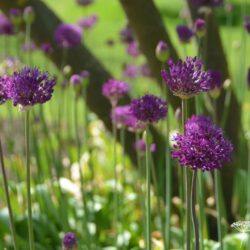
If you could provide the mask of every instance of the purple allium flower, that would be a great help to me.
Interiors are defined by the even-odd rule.
[[[244,20],[244,26],[247,32],[250,33],[250,18],[249,17],[245,17]]]
[[[205,20],[199,18],[197,19],[196,20],[194,24],[194,29],[197,36],[200,37],[204,36],[206,28],[206,24]]]
[[[9,99],[8,97],[7,88],[8,87],[5,87],[9,85],[11,80],[12,80],[10,76],[6,75],[2,76],[0,76],[0,105],[4,103]]]
[[[138,57],[140,55],[139,46],[137,42],[135,41],[128,43],[127,49],[127,53],[131,56],[134,57]]]
[[[26,43],[22,44],[22,47],[21,48],[23,52],[32,52],[36,50],[36,46],[34,42],[32,40],[30,43]]]
[[[247,79],[248,86],[250,89],[250,67],[248,70]]]
[[[192,58],[187,56],[186,61],[179,60],[175,65],[172,59],[168,60],[169,72],[166,69],[162,70],[162,77],[170,89],[173,94],[183,99],[187,99],[202,92],[211,90],[211,77],[209,73],[202,70],[202,62],[196,59],[196,57]]]
[[[82,35],[82,31],[80,27],[76,25],[63,23],[59,25],[55,31],[54,36],[57,43],[60,47],[65,48],[69,48],[77,46],[81,44]]]
[[[145,64],[141,65],[140,70],[140,72],[143,77],[147,77],[151,78],[152,77],[152,73],[150,67],[146,62]]]
[[[212,122],[210,118],[203,116],[195,115],[186,121],[185,127],[185,131],[184,135],[178,134],[172,139],[175,141],[174,148],[171,153],[174,159],[178,159],[181,166],[190,167],[194,170],[211,171],[217,169],[221,169],[223,162],[228,162],[230,159],[230,155],[233,150],[233,146],[228,140],[224,138],[223,131],[215,126]]]
[[[109,99],[112,105],[112,106],[116,106],[117,103],[120,98],[128,93],[129,89],[129,85],[126,83],[125,82],[113,79],[110,79],[108,82],[104,83],[102,90],[102,95]]]
[[[124,70],[123,73],[124,77],[126,77],[132,79],[136,78],[138,75],[138,70],[136,66],[134,65],[127,65]]]
[[[208,70],[209,75],[210,73],[211,81],[211,90],[216,89],[214,88],[221,89],[223,85],[223,82],[221,72],[220,72],[216,70]]]
[[[182,43],[189,43],[194,34],[192,30],[188,27],[184,25],[180,25],[176,27],[176,29],[179,39]]]
[[[157,122],[161,119],[163,119],[167,114],[168,109],[166,101],[165,101],[159,97],[152,95],[144,95],[143,97],[136,99],[132,100],[131,104],[130,105],[131,113],[140,121],[146,124],[148,123],[152,123]]]
[[[134,145],[135,149],[140,153],[145,153],[146,151],[146,144],[144,140],[142,139],[140,139],[136,141]],[[155,145],[154,143],[150,145],[150,150],[152,153],[155,152],[156,148],[156,143]]]
[[[55,78],[50,78],[47,72],[42,72],[36,68],[32,68],[26,67],[19,71],[14,73],[11,80],[8,85],[7,88],[8,97],[13,101],[13,106],[19,105],[22,109],[37,104],[42,104],[46,102],[51,99],[54,88],[56,82]]]
[[[97,15],[92,15],[90,16],[85,18],[81,18],[78,23],[79,26],[84,29],[89,29],[93,27],[96,23],[98,19]]]
[[[25,7],[25,8],[23,12],[23,18],[26,23],[30,23],[30,24],[34,21],[35,17],[35,15],[34,10],[32,6],[29,6]]]
[[[70,79],[70,84],[74,86],[80,85],[82,83],[82,79],[80,75],[76,74],[75,74],[71,76]]]
[[[83,6],[87,6],[93,3],[93,0],[76,0],[77,4]]]
[[[40,47],[41,49],[44,53],[45,54],[47,55],[52,53],[53,51],[52,45],[48,42],[43,42],[45,43],[42,43]]]
[[[127,27],[123,29],[120,32],[120,38],[123,43],[130,43],[134,41],[134,35],[132,31],[129,27]]]
[[[9,12],[9,16],[11,21],[14,25],[20,25],[20,24],[22,21],[22,13],[20,9],[15,8],[11,8]]]
[[[159,61],[164,62],[168,59],[169,55],[169,49],[167,43],[163,41],[159,41],[156,47],[156,56]]]
[[[14,33],[14,28],[12,24],[8,18],[5,15],[1,14],[0,15],[0,35],[13,35]]]
[[[71,250],[76,249],[77,245],[77,240],[75,236],[72,232],[67,232],[69,233],[66,233],[64,237],[62,242],[63,248],[65,250]]]
[[[111,116],[112,122],[118,127],[122,127],[127,125],[127,121],[129,116],[131,116],[130,106],[128,105],[124,105],[126,106],[118,106],[113,109],[112,108]]]
[[[193,4],[200,7],[202,6],[215,7],[219,6],[223,4],[223,0],[193,0]]]

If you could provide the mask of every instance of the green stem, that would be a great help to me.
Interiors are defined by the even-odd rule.
[[[26,178],[27,192],[28,212],[28,226],[29,240],[29,244],[30,250],[34,250],[35,249],[34,244],[33,225],[32,218],[32,210],[31,191],[31,182],[30,163],[30,151],[29,124],[29,117],[30,111],[28,110],[26,111],[25,112],[25,134],[26,154]]]
[[[31,57],[31,53],[29,47],[31,44],[31,23],[27,22],[26,27],[26,32],[25,43],[27,47],[28,48],[26,61],[27,65],[31,66],[32,59]]]
[[[196,190],[197,174],[197,170],[193,170],[192,183],[191,199],[192,207],[192,221],[194,230],[195,238],[195,250],[199,250],[199,229],[196,217],[195,209],[196,199]]]
[[[150,150],[149,133],[149,129],[148,125],[145,132],[146,140],[146,250],[151,250],[151,204],[150,195],[151,179],[150,160]]]
[[[14,250],[18,250],[17,238],[16,234],[15,227],[14,219],[11,205],[9,193],[8,188],[8,183],[5,169],[3,153],[1,139],[0,140],[0,160],[3,177],[3,181],[5,193],[7,204],[9,216],[10,222],[11,231],[13,240]]]
[[[214,179],[215,177],[215,195],[216,201],[217,219],[217,223],[218,237],[220,244],[220,250],[223,250],[223,242],[222,238],[223,238],[222,234],[222,230],[221,221],[222,221],[221,210],[220,195],[220,188],[219,190],[220,184],[220,178],[218,170],[215,170],[215,174]]]
[[[114,177],[114,216],[113,220],[114,218],[113,224],[114,222],[114,230],[115,244],[117,247],[117,239],[118,233],[117,229],[118,213],[118,182],[117,163],[117,142],[116,144],[117,136],[117,129],[116,122],[114,119],[113,124],[112,130],[113,132],[113,157]],[[115,105],[114,104],[112,108],[113,110],[115,109]]]
[[[185,176],[185,191],[186,209],[186,250],[190,250],[191,244],[191,233],[190,229],[191,223],[191,210],[190,191],[190,179],[189,172],[187,167],[186,166],[184,170]],[[183,99],[182,100],[182,123],[183,133],[185,133],[185,123],[187,116],[187,101]]]
[[[91,250],[91,236],[88,229],[88,221],[89,215],[87,206],[86,197],[84,189],[84,177],[82,171],[80,162],[81,154],[81,144],[79,135],[78,120],[78,97],[76,92],[75,96],[74,105],[74,123],[76,140],[77,150],[77,160],[79,164],[80,181],[81,189],[82,203],[85,216],[85,220],[83,224],[83,230],[85,231],[86,235],[86,243],[89,249],[90,248]]]

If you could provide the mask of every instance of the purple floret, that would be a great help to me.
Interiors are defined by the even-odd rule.
[[[207,72],[202,70],[202,65],[203,63],[196,58],[186,57],[186,61],[178,60],[177,64],[174,63],[172,59],[168,60],[169,70],[162,70],[162,77],[165,82],[170,89],[173,94],[183,99],[187,99],[196,95],[202,92],[211,90],[211,75]]]
[[[72,232],[67,232],[69,233],[66,233],[63,239],[63,242],[62,242],[64,250],[72,250],[76,248],[77,244],[77,240],[75,236]]]
[[[104,83],[102,90],[102,95],[109,99],[112,104],[112,105],[116,105],[119,99],[123,96],[127,94],[129,90],[129,88],[128,84],[122,81],[117,80],[113,79],[110,79],[108,82]]]
[[[184,25],[180,25],[176,27],[176,30],[179,38],[181,42],[186,43],[190,42],[190,39],[193,37],[194,33],[190,28]]]
[[[157,122],[161,119],[165,118],[166,115],[168,110],[166,101],[165,101],[159,97],[152,95],[144,95],[143,97],[136,99],[132,100],[130,107],[132,114],[140,121],[147,124]]]
[[[6,75],[2,76],[0,76],[0,105],[6,102],[9,98],[8,99],[7,87],[10,83],[11,79],[12,80],[10,76]]]
[[[0,15],[0,35],[13,35],[14,33],[14,28],[11,22],[5,15],[1,14]]]
[[[194,170],[211,171],[222,168],[224,162],[230,162],[230,156],[233,150],[233,146],[228,140],[224,138],[223,131],[215,126],[212,122],[210,118],[203,116],[197,115],[196,117],[195,115],[188,119],[185,125],[185,131],[184,135],[178,134],[172,139],[175,141],[174,148],[171,153],[173,158],[178,160],[181,166],[186,167],[190,167]]]
[[[38,68],[33,68],[25,67],[20,71],[13,73],[12,79],[9,83],[7,87],[7,93],[9,98],[12,99],[14,106],[19,105],[24,108],[30,106],[37,104],[42,104],[46,102],[51,99],[54,88],[56,82],[55,78],[50,78],[47,72],[41,72]]]
[[[56,29],[54,34],[55,40],[60,47],[65,48],[69,48],[73,47],[78,46],[81,44],[82,34],[82,32],[81,28],[77,25],[61,23]]]

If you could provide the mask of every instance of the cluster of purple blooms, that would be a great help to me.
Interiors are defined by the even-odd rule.
[[[186,167],[190,167],[194,170],[211,171],[222,168],[224,162],[228,162],[230,159],[230,155],[233,150],[233,146],[228,140],[224,138],[223,131],[215,126],[210,119],[204,116],[197,116],[193,115],[185,124],[185,131],[183,135],[177,134],[174,138],[174,147],[172,151],[172,157],[179,160],[180,165]]]
[[[75,233],[69,232],[67,233],[66,233],[64,237],[62,242],[63,248],[63,250],[75,250],[77,246],[77,240],[74,234]]]
[[[14,106],[18,105],[24,110],[27,108],[36,104],[42,104],[46,102],[51,99],[55,84],[56,84],[56,78],[50,78],[47,72],[42,72],[36,68],[31,68],[25,67],[20,71],[14,72],[13,76],[5,76],[1,77],[0,82],[1,104],[10,98],[13,102]]]
[[[14,33],[14,28],[11,22],[5,15],[1,14],[0,15],[0,35],[7,35],[5,36],[13,35]]]
[[[170,89],[173,94],[183,99],[187,99],[202,92],[209,91],[211,90],[212,79],[211,78],[210,73],[202,70],[202,62],[196,58],[186,57],[186,61],[178,60],[177,64],[174,63],[172,59],[169,59],[168,62],[169,71],[165,70],[166,69],[162,70],[162,77],[165,82]]]
[[[81,44],[82,36],[82,30],[78,25],[62,23],[62,24],[59,25],[55,31],[54,36],[55,40],[57,43],[59,47],[66,48],[71,48],[77,46],[78,46]]]

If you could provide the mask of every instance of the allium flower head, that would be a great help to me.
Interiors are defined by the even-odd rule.
[[[168,59],[169,55],[169,49],[167,43],[163,41],[159,41],[156,48],[156,57],[157,57],[159,61],[164,62]]]
[[[96,23],[98,19],[97,15],[91,15],[91,16],[83,18],[80,19],[78,23],[79,26],[84,29],[89,29],[93,27]]]
[[[27,107],[32,106],[36,104],[42,104],[46,102],[51,99],[53,91],[56,81],[54,78],[50,78],[47,72],[42,72],[36,68],[31,68],[25,67],[20,71],[13,73],[12,79],[9,83],[7,87],[7,93],[9,98],[12,99],[14,106],[18,105],[24,109]]]
[[[2,76],[0,76],[0,105],[6,102],[9,98],[8,99],[7,87],[10,83],[11,79],[12,80],[10,76],[6,75]]]
[[[206,28],[206,24],[205,20],[199,18],[197,19],[196,20],[194,24],[194,29],[197,36],[200,37],[204,36]]]
[[[179,39],[182,43],[189,43],[194,34],[192,30],[188,27],[184,25],[180,25],[176,27],[176,29]]]
[[[209,70],[208,72],[211,78],[211,90],[217,89],[221,89],[223,85],[223,83],[222,76],[220,72],[216,70]]]
[[[249,17],[245,17],[244,20],[244,26],[247,32],[250,33],[250,18]]]
[[[87,6],[93,3],[93,0],[76,0],[77,4],[83,6]]]
[[[12,24],[8,18],[5,15],[1,14],[0,15],[0,35],[13,35],[14,33],[14,28]]]
[[[146,151],[146,144],[144,140],[142,139],[140,139],[136,141],[134,145],[135,149],[140,153],[145,153]],[[156,146],[154,143],[150,145],[150,150],[152,153],[155,152],[156,148]]]
[[[113,106],[115,106],[120,98],[128,93],[129,89],[129,88],[128,84],[122,81],[117,80],[113,79],[111,79],[103,85],[102,91],[102,95],[108,98]]]
[[[127,65],[124,70],[123,73],[124,77],[126,77],[132,79],[136,78],[138,75],[138,70],[136,66],[134,65]]]
[[[46,43],[42,43],[40,49],[41,47],[41,49],[44,53],[45,54],[47,55],[52,53],[53,51],[52,45],[48,42],[44,42]]]
[[[77,46],[81,44],[82,35],[82,31],[80,27],[76,25],[63,23],[59,25],[55,31],[54,36],[57,43],[60,47],[65,48],[69,48]]]
[[[123,43],[130,43],[134,41],[134,35],[132,31],[129,27],[127,27],[123,29],[120,32],[120,38]]]
[[[69,233],[66,233],[64,237],[62,242],[63,248],[65,250],[72,250],[76,249],[77,245],[77,240],[75,236],[72,232],[67,232]]]
[[[70,79],[70,84],[72,84],[74,86],[80,85],[82,83],[82,79],[80,75],[76,74],[75,74],[71,76]]]
[[[25,7],[23,14],[23,18],[26,23],[30,23],[30,24],[34,21],[35,17],[35,15],[34,10],[32,6],[29,6]]]
[[[164,100],[159,97],[152,95],[144,95],[143,97],[136,99],[132,100],[130,107],[132,114],[140,121],[146,124],[151,123],[157,122],[161,119],[165,118],[167,114],[168,108],[167,109],[167,104]]]
[[[217,7],[222,5],[223,4],[223,0],[193,0],[193,4],[200,7],[204,6],[211,7]]]
[[[9,16],[11,21],[14,25],[20,25],[22,21],[22,13],[20,9],[15,8],[11,8],[9,12]]]
[[[133,57],[138,57],[140,55],[139,46],[137,42],[135,41],[128,43],[127,50],[128,55],[132,56]]]
[[[111,116],[112,122],[118,127],[125,127],[127,124],[128,117],[131,115],[130,108],[129,104],[124,106],[118,106],[113,109],[112,108]]]
[[[220,169],[223,167],[223,163],[230,161],[230,155],[233,150],[233,146],[228,140],[224,138],[223,131],[215,126],[212,122],[208,117],[197,115],[196,117],[195,115],[186,121],[185,127],[185,131],[184,135],[178,134],[173,138],[174,142],[174,148],[171,153],[173,158],[179,160],[180,165],[186,167],[190,167],[194,170],[199,169],[203,171],[212,171],[216,169]]]
[[[176,65],[171,58],[167,63],[169,67],[169,73],[166,69],[162,70],[162,77],[174,95],[178,96],[183,99],[187,99],[202,92],[211,90],[211,77],[209,73],[202,70],[202,62],[196,59],[196,57],[192,58],[187,56],[186,61],[178,60]]]

